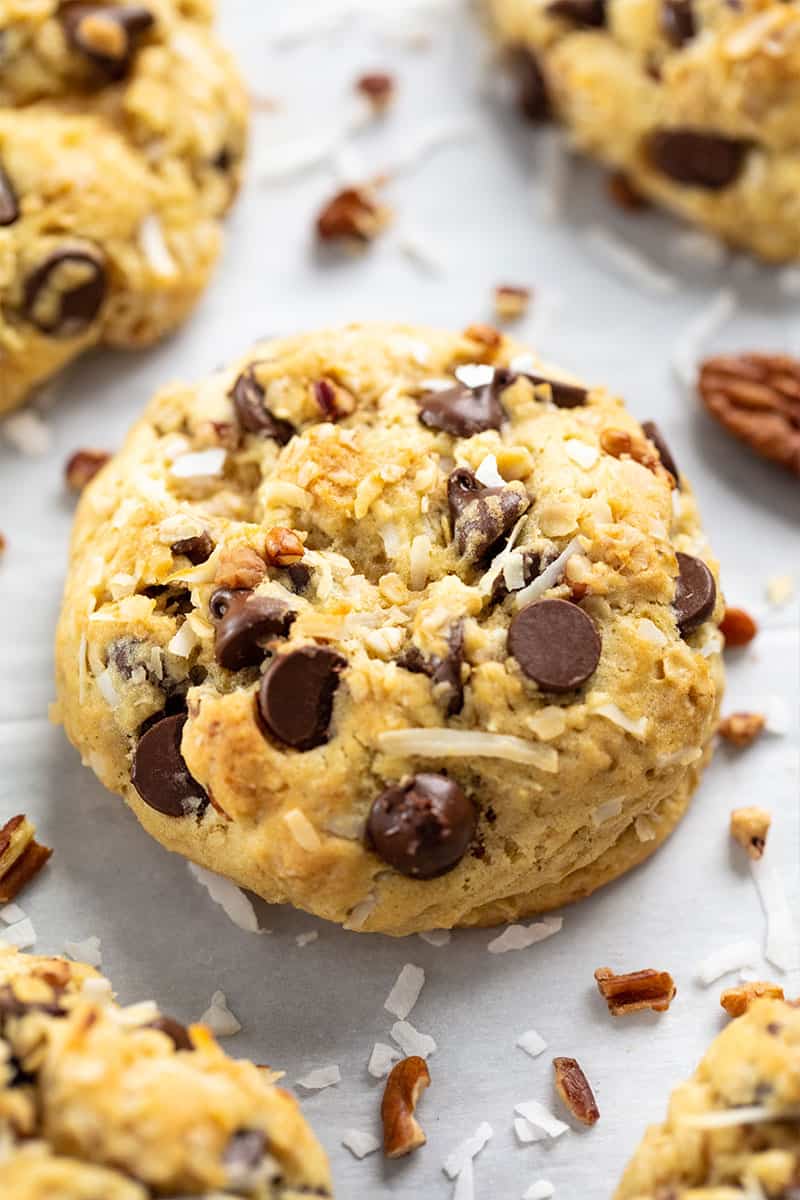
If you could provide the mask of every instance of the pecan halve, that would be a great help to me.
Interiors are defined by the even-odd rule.
[[[411,1056],[396,1064],[388,1077],[381,1106],[384,1140],[384,1154],[390,1158],[402,1157],[426,1143],[426,1136],[414,1115],[422,1091],[430,1085],[430,1074],[425,1060],[418,1056]]]
[[[65,480],[71,491],[80,492],[94,477],[111,458],[110,453],[104,450],[82,449],[72,454],[65,465]]]
[[[585,1125],[592,1126],[600,1119],[600,1112],[592,1088],[577,1060],[566,1057],[558,1057],[553,1060],[556,1089],[560,1098],[576,1119]]]
[[[609,1011],[614,1017],[647,1009],[657,1012],[667,1011],[677,990],[671,975],[667,972],[648,969],[617,975],[609,968],[599,968],[593,973],[599,990],[607,1003]]]
[[[340,191],[323,206],[316,219],[316,228],[319,239],[325,242],[347,241],[365,244],[375,239],[391,220],[390,210],[380,203],[374,191],[368,187],[349,187]]]
[[[732,434],[748,444],[759,454],[800,475],[800,361],[787,355],[747,353],[738,355],[722,355],[709,358],[701,364],[698,384],[700,395],[708,411]]]
[[[27,883],[41,870],[52,854],[52,850],[38,843],[35,839],[35,826],[23,813],[11,818],[0,830],[0,903],[4,904],[13,901]]]

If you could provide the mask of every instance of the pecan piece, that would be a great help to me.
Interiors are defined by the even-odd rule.
[[[742,1015],[747,1012],[754,1001],[763,997],[784,1000],[784,990],[778,985],[764,981],[753,981],[726,989],[721,993],[720,1000],[721,1005],[728,1015],[734,1018]]]
[[[762,732],[766,723],[765,717],[760,713],[738,712],[722,718],[717,729],[720,736],[737,747],[742,748],[749,746]]]
[[[525,315],[528,309],[531,297],[530,289],[524,287],[512,285],[497,285],[494,290],[494,307],[497,318],[502,321],[516,321]]]
[[[71,491],[80,492],[94,477],[111,458],[110,453],[102,450],[84,449],[75,452],[68,460],[65,466],[65,480]]]
[[[755,806],[734,809],[731,814],[730,825],[731,836],[746,850],[750,858],[759,859],[763,856],[768,832],[771,825],[771,814],[765,809]]]
[[[27,883],[41,870],[52,854],[52,850],[35,841],[35,826],[23,813],[11,818],[0,830],[0,903],[8,903],[13,901]]]
[[[373,190],[366,187],[349,187],[339,192],[323,206],[317,217],[316,224],[317,234],[320,240],[327,242],[347,240],[365,244],[373,241],[390,222],[390,211],[380,203]]]
[[[327,377],[323,377],[312,384],[312,395],[325,420],[334,422],[351,414],[356,409],[356,398],[350,391],[335,381]]]
[[[600,434],[600,444],[604,452],[618,459],[631,458],[669,484],[672,489],[676,486],[676,481],[672,473],[664,467],[660,454],[647,438],[616,428],[606,428]]]
[[[577,1060],[566,1057],[558,1057],[553,1060],[555,1075],[555,1087],[562,1101],[578,1121],[587,1126],[592,1126],[600,1119],[600,1113],[591,1086]]]
[[[369,103],[376,114],[383,113],[393,101],[395,93],[395,81],[393,76],[384,72],[369,72],[359,77],[356,81],[356,89]]]
[[[300,562],[304,554],[304,546],[302,540],[294,531],[281,527],[274,527],[267,532],[265,544],[265,556],[269,566],[286,567],[292,566]]]
[[[381,1105],[381,1115],[383,1126],[383,1145],[385,1157],[396,1158],[406,1155],[426,1143],[426,1136],[414,1115],[421,1094],[430,1084],[430,1074],[425,1060],[418,1056],[411,1056],[397,1063],[389,1074]]]
[[[707,409],[730,433],[751,446],[756,452],[800,475],[800,360],[784,355],[748,353],[739,355],[722,355],[709,358],[701,364],[698,384],[700,395]]]
[[[485,323],[476,323],[467,327],[463,333],[465,339],[477,344],[488,358],[493,357],[496,352],[503,344],[504,336],[500,331]]]
[[[667,972],[648,969],[617,975],[609,968],[600,968],[593,972],[599,991],[607,1003],[609,1011],[614,1017],[648,1009],[657,1012],[665,1012],[669,1008],[677,990],[671,975]]]
[[[266,565],[263,559],[254,548],[246,545],[238,545],[224,549],[221,553],[215,577],[215,583],[222,588],[254,590],[262,581],[266,574]]]

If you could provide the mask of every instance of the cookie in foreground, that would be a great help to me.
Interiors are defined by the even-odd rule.
[[[230,1060],[204,1026],[183,1027],[149,1001],[122,1007],[113,1001],[110,983],[90,967],[60,958],[26,955],[0,947],[0,1199],[13,1200],[149,1200],[154,1196],[232,1197],[241,1200],[295,1200],[301,1196],[331,1197],[332,1190],[326,1157],[305,1122],[293,1097],[275,1085],[276,1074],[245,1060]]]
[[[747,0],[734,4],[711,0],[483,0],[499,42],[513,52],[521,79],[523,107],[534,120],[553,116],[566,127],[571,144],[623,174],[636,193],[659,203],[730,242],[775,262],[795,259],[800,253],[798,210],[800,167],[795,138],[800,70],[800,4]]]
[[[350,927],[399,934],[440,926],[498,923],[576,900],[645,859],[678,823],[708,757],[721,688],[721,599],[692,494],[657,428],[640,426],[603,388],[584,388],[485,326],[457,334],[394,325],[355,325],[262,343],[236,364],[198,385],[169,387],[155,397],[116,458],[89,483],[79,504],[57,645],[58,716],[89,767],[127,802],[158,841],[274,902],[287,902]]]
[[[672,1092],[666,1122],[649,1129],[625,1172],[614,1200],[683,1200],[716,1200],[753,1195],[792,1199],[800,1186],[800,1007],[780,999],[757,999],[715,1039],[693,1077]]]
[[[211,6],[203,0],[147,0],[137,5],[9,1],[0,6],[0,38],[3,48],[0,113],[0,412],[10,409],[83,350],[99,344],[134,348],[150,344],[185,319],[206,285],[221,247],[220,221],[239,187],[247,126],[247,98],[237,71],[210,28]]]

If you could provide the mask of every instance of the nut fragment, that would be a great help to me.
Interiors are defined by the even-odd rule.
[[[729,988],[722,992],[720,998],[720,1004],[730,1017],[738,1017],[747,1012],[754,1001],[763,997],[784,1000],[784,990],[778,985],[763,981],[753,981]]]
[[[600,1113],[592,1089],[581,1067],[574,1058],[558,1057],[553,1060],[555,1075],[555,1085],[560,1098],[576,1119],[585,1125],[592,1126],[600,1119]]]
[[[23,813],[11,818],[0,830],[0,903],[8,903],[14,900],[23,888],[41,869],[52,854],[52,850],[36,842],[35,837],[35,826]]]
[[[730,825],[731,836],[744,848],[752,859],[759,859],[763,856],[768,832],[771,825],[771,814],[766,810],[756,806],[751,806],[733,810],[731,814]]]
[[[302,558],[304,554],[304,547],[303,543],[296,533],[291,530],[280,527],[274,527],[267,532],[265,546],[265,554],[267,562],[270,566],[286,567],[297,564]]]
[[[485,323],[477,323],[471,325],[464,330],[464,338],[480,346],[487,357],[491,357],[502,345],[504,338],[500,331]]]
[[[494,290],[494,306],[497,319],[504,321],[512,321],[517,320],[524,316],[528,309],[531,297],[530,289],[524,287],[511,285],[498,285]]]
[[[253,590],[261,583],[266,574],[266,566],[264,560],[252,547],[245,545],[236,545],[221,551],[214,582],[220,587]]]
[[[756,622],[744,609],[732,607],[727,607],[722,621],[719,628],[725,639],[726,647],[740,647],[749,643],[756,636],[758,629]]]
[[[366,98],[376,113],[381,113],[385,111],[394,99],[395,91],[395,81],[392,75],[384,72],[370,72],[359,77],[356,81],[356,90]]]
[[[698,384],[700,395],[708,411],[732,434],[749,445],[759,454],[776,462],[800,476],[800,361],[789,356],[751,353],[739,355],[714,356],[701,364]]]
[[[388,1077],[381,1105],[381,1114],[384,1136],[384,1155],[389,1158],[396,1158],[406,1155],[426,1143],[426,1136],[414,1115],[421,1092],[430,1085],[430,1074],[425,1060],[417,1055],[402,1060],[394,1066]]]
[[[676,484],[674,476],[663,465],[660,455],[648,439],[617,428],[606,428],[600,434],[600,445],[605,452],[615,458],[630,458],[646,468],[674,488]]]
[[[748,746],[759,736],[765,727],[766,721],[764,715],[757,713],[742,712],[729,715],[721,720],[718,727],[718,734],[727,741],[740,748]]]
[[[65,478],[68,488],[79,493],[111,458],[110,453],[102,450],[84,449],[75,452],[68,460],[65,467]]]
[[[318,237],[325,242],[347,240],[365,244],[374,240],[390,222],[390,211],[380,203],[373,190],[362,186],[343,189],[324,205],[317,217],[316,225]]]
[[[350,391],[329,377],[325,377],[314,382],[312,386],[313,397],[324,418],[334,422],[351,414],[356,409],[356,399]]]
[[[676,994],[676,987],[670,973],[648,969],[617,975],[609,968],[599,968],[594,973],[599,991],[607,1003],[609,1011],[614,1017],[647,1009],[657,1012],[666,1012]]]

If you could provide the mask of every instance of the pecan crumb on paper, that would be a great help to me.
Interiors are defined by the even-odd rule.
[[[27,883],[36,876],[51,856],[53,850],[38,843],[35,839],[35,826],[23,813],[11,818],[0,830],[0,904],[10,903],[16,898]]]
[[[747,1012],[754,1001],[763,997],[784,999],[783,989],[778,985],[763,981],[753,981],[734,986],[724,990],[720,997],[720,1004],[730,1017],[738,1017]]]
[[[664,1012],[668,1010],[677,990],[671,975],[667,972],[648,969],[617,975],[609,968],[598,968],[594,974],[599,991],[607,1003],[609,1011],[614,1017],[648,1009],[657,1012]]]
[[[759,859],[763,856],[767,836],[771,823],[771,814],[766,810],[756,806],[738,808],[731,812],[730,831],[732,836],[747,852],[752,859]]]
[[[555,1085],[560,1098],[576,1119],[586,1126],[595,1125],[601,1116],[591,1087],[577,1060],[566,1057],[558,1057],[553,1060],[555,1075]]]
[[[721,719],[718,728],[719,735],[727,741],[740,748],[748,746],[763,732],[766,722],[765,716],[759,713],[740,712],[732,714]]]

